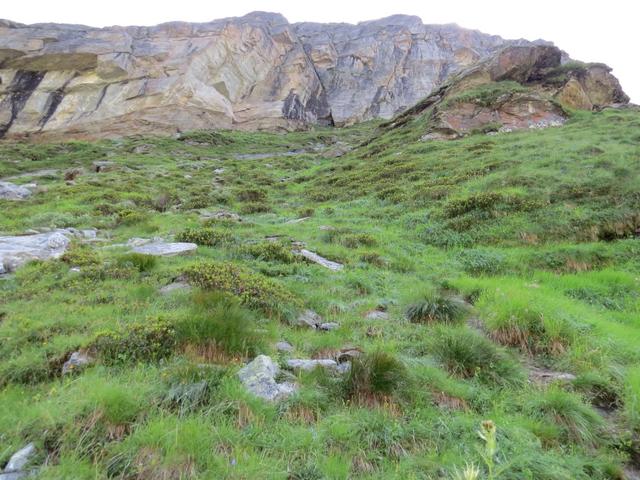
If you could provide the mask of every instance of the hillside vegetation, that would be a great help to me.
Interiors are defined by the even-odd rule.
[[[34,442],[37,454],[29,461],[41,479],[338,479],[355,478],[596,480],[630,478],[640,455],[640,111],[607,109],[600,112],[575,112],[563,127],[489,135],[478,133],[454,141],[420,141],[428,118],[419,116],[399,128],[380,128],[372,122],[349,128],[292,133],[193,132],[177,138],[143,137],[112,141],[48,144],[0,143],[0,176],[18,184],[38,182],[38,191],[25,201],[0,201],[0,232],[7,236],[45,227],[97,228],[98,242],[75,242],[59,260],[33,261],[0,279],[0,466],[28,442]],[[281,379],[298,384],[296,393],[279,402],[265,402],[248,392],[237,377],[238,369],[261,353],[285,367],[288,359],[325,359],[351,355],[349,372],[283,370]],[[195,255],[157,258],[130,253],[126,242],[135,237],[172,239],[199,244]],[[296,244],[345,266],[335,272],[292,253]],[[338,327],[325,331],[298,325],[299,315],[310,309]],[[89,352],[93,363],[62,376],[62,364],[77,350]],[[193,287],[159,293],[176,279]],[[94,161],[112,162],[105,171],[95,172]],[[278,341],[289,342],[292,352],[275,349]]]

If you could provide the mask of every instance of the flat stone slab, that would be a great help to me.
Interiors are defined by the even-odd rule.
[[[387,312],[379,310],[372,310],[368,312],[367,312],[365,316],[366,319],[373,320],[386,320],[389,318],[389,314]]]
[[[4,236],[0,237],[0,274],[8,273],[13,271],[20,266],[32,260],[45,260],[53,258],[59,258],[66,250],[71,240],[70,239],[76,234],[70,230],[62,229],[49,232],[30,235],[16,236]]]
[[[318,367],[334,371],[338,371],[338,364],[335,360],[329,359],[291,359],[287,361],[287,367],[295,371],[311,371]]]
[[[135,247],[130,251],[137,253],[155,256],[173,256],[189,254],[195,252],[197,248],[196,243],[174,242],[173,243],[167,242],[152,241],[154,242],[147,243]]]
[[[187,282],[181,281],[176,281],[172,283],[164,286],[159,289],[159,293],[162,295],[167,295],[179,291],[186,292],[190,291],[192,287]]]
[[[333,271],[339,271],[343,269],[344,265],[327,259],[315,253],[305,249],[301,249],[298,251],[294,251],[294,253],[302,256],[311,262],[316,263],[320,265]]]
[[[0,181],[0,199],[6,200],[17,201],[24,200],[31,196],[32,192],[31,190],[23,186],[16,185],[10,182]]]
[[[576,376],[574,374],[566,372],[558,372],[539,367],[531,366],[529,369],[529,378],[532,382],[544,385],[556,382],[560,382],[567,383],[576,380]]]

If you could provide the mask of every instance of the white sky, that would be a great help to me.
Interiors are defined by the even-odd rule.
[[[23,23],[54,22],[61,23],[76,23],[94,26],[123,25],[150,25],[175,20],[201,22],[232,16],[240,16],[255,10],[261,10],[282,13],[289,21],[342,22],[355,23],[399,13],[417,15],[426,23],[452,23],[509,38],[543,39],[552,41],[578,60],[603,62],[612,67],[623,87],[635,103],[640,103],[640,62],[637,57],[640,44],[640,1],[636,0],[444,0],[255,0],[111,0],[103,1],[81,0],[1,0],[0,17]]]

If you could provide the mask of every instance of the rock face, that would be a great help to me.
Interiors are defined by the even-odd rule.
[[[315,124],[341,125],[379,117],[388,118],[425,97],[451,74],[482,60],[506,45],[525,44],[450,25],[424,25],[418,17],[400,15],[358,24],[290,24],[279,14],[255,12],[245,16],[197,24],[174,22],[151,27],[111,27],[101,29],[75,25],[38,24],[29,26],[0,20],[0,137],[17,137],[29,134],[74,137],[105,137],[139,133],[174,133],[180,130],[223,128],[264,129],[293,129]]]
[[[563,53],[556,47],[545,45],[522,45],[506,47],[487,59],[454,75],[425,99],[384,125],[383,128],[397,128],[420,116],[429,114],[428,127],[422,140],[454,138],[476,131],[485,133],[562,125],[569,116],[565,109],[594,109],[628,103],[629,99],[624,93],[609,68],[601,64],[584,64],[580,62],[563,62]]]

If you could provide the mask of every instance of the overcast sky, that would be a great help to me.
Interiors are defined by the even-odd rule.
[[[399,13],[417,15],[426,23],[452,23],[509,38],[543,39],[552,41],[577,60],[605,62],[613,68],[623,87],[635,103],[640,103],[640,61],[637,56],[640,45],[640,0],[530,0],[526,1],[506,0],[366,0],[205,0],[111,0],[100,2],[88,0],[1,0],[0,17],[24,23],[53,22],[76,23],[94,26],[125,25],[149,25],[176,20],[200,22],[231,16],[240,16],[255,10],[281,12],[289,21],[344,22],[355,23]]]

